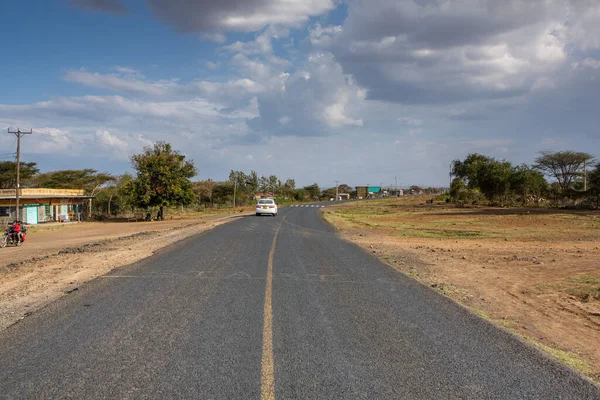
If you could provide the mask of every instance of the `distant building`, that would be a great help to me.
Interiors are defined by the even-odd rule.
[[[364,199],[369,197],[378,196],[382,193],[382,188],[379,186],[356,186],[357,197],[361,197]]]
[[[84,204],[94,197],[84,195],[84,190],[70,189],[57,189],[32,188],[28,189],[20,189],[20,204],[19,217],[17,217],[16,206],[16,189],[0,189],[0,220],[12,221],[18,219],[28,224],[37,224],[41,222],[55,222],[76,221],[81,220]]]

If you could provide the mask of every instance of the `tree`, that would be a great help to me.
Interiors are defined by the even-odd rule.
[[[273,196],[275,196],[275,192],[279,189],[282,184],[278,177],[275,175],[270,175],[268,179],[268,185],[270,189],[270,190],[273,194]]]
[[[563,193],[569,190],[577,177],[581,176],[585,164],[593,163],[594,157],[590,154],[584,152],[564,151],[559,152],[540,152],[540,156],[536,158],[534,167],[549,176],[555,177]]]
[[[453,201],[459,201],[461,197],[461,195],[466,189],[466,185],[464,181],[464,180],[459,177],[457,177],[452,180],[449,191],[450,196]]]
[[[305,186],[303,189],[305,192],[309,194],[312,199],[317,199],[320,197],[321,191],[318,184],[316,183],[313,184],[309,186]]]
[[[594,206],[596,208],[600,207],[600,164],[598,164],[594,170],[590,173],[588,177],[589,181],[589,191],[590,199]]]
[[[231,170],[229,176],[229,181],[237,185],[237,190],[241,193],[247,193],[248,189],[247,188],[247,183],[249,179],[249,177],[242,171],[237,171]]]
[[[303,189],[296,189],[294,195],[295,200],[300,201],[304,201],[306,197],[306,191]]]
[[[288,178],[283,185],[284,187],[288,189],[293,190],[295,189],[295,184],[296,186],[295,180],[291,178]]]
[[[126,173],[115,179],[115,190],[112,191],[110,195],[107,207],[107,213],[117,215],[122,212],[127,208],[134,206],[133,189],[132,191],[134,178],[131,174]]]
[[[469,188],[474,188],[479,187],[478,177],[481,166],[490,161],[489,157],[475,153],[472,153],[467,156],[464,161],[454,160],[452,168],[452,175],[464,180],[468,185]]]
[[[249,194],[255,195],[258,190],[259,186],[259,180],[258,175],[256,171],[252,170],[248,176],[247,177],[247,183],[249,191]]]
[[[143,153],[131,156],[132,165],[137,172],[137,176],[132,185],[133,195],[136,204],[142,208],[160,206],[159,219],[164,219],[164,206],[192,204],[197,198],[193,190],[190,179],[196,175],[197,171],[192,160],[186,161],[185,156],[174,150],[170,144],[163,142],[158,142],[151,146],[146,147]]]
[[[133,206],[132,192],[131,187],[133,179],[132,175],[126,173],[115,178],[113,182],[105,187],[99,192],[94,201],[96,212],[110,216],[116,216],[124,212]]]
[[[454,161],[453,166],[452,175],[462,180],[467,184],[467,188],[473,190],[478,190],[490,201],[497,199],[501,201],[505,200],[510,190],[510,181],[512,173],[512,165],[506,161],[500,161],[493,158],[475,153],[468,155],[464,161]]]
[[[534,197],[537,204],[539,204],[539,200],[548,189],[548,184],[542,173],[524,164],[523,164],[514,168],[510,181],[511,189],[520,199],[523,205],[526,205],[530,197]]]
[[[294,196],[295,186],[295,180],[290,178],[288,178],[282,185],[280,188],[280,194],[285,198],[289,198]]]
[[[341,193],[350,193],[354,191],[354,188],[346,184],[342,184],[338,186],[338,192]]]
[[[333,188],[329,188],[322,191],[321,195],[326,198],[335,198],[336,196],[336,189],[334,186]]]
[[[477,177],[478,187],[481,192],[490,202],[496,200],[505,201],[510,191],[510,182],[513,171],[513,168],[510,162],[500,161],[491,158],[479,166]]]
[[[12,161],[2,161],[0,164],[0,189],[16,189],[16,162]],[[39,172],[36,162],[20,162],[20,186],[24,187],[28,186],[33,176]]]
[[[204,197],[208,198],[209,203],[213,204],[213,192],[215,187],[217,183],[209,179],[207,180],[199,181],[192,184],[194,192],[196,193],[200,202],[201,202]]]
[[[87,195],[93,196],[97,193],[98,189],[104,185],[115,180],[113,175],[106,173],[100,173],[93,169],[84,169],[82,170],[59,170],[40,174],[35,177],[34,182],[37,187],[48,188],[77,189],[83,189]]]

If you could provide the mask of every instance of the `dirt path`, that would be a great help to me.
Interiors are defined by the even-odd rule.
[[[209,215],[199,218],[157,222],[121,223],[88,223],[40,227],[29,233],[26,243],[20,247],[7,247],[0,250],[0,329],[3,329],[49,303],[76,290],[79,286],[120,266],[126,265],[150,256],[159,249],[247,214],[239,212],[235,214],[224,213]]]
[[[11,263],[18,262],[31,258],[55,253],[66,247],[76,247],[88,243],[92,243],[124,236],[128,236],[140,232],[153,231],[160,232],[169,231],[181,227],[223,217],[223,214],[214,214],[195,218],[181,218],[159,222],[155,221],[149,222],[96,222],[52,224],[33,226],[29,227],[26,244],[21,247],[9,246],[0,250],[0,267]]]

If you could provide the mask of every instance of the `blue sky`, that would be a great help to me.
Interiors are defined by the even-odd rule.
[[[119,174],[130,169],[129,157],[156,141],[167,141],[196,162],[200,179],[226,180],[230,169],[295,179],[301,185],[333,186],[336,180],[352,185],[393,183],[396,176],[399,185],[447,185],[449,163],[474,151],[518,163],[531,163],[540,150],[574,150],[600,154],[600,2],[577,0],[345,0],[170,0],[91,0],[25,1],[0,3],[0,14],[7,23],[0,24],[0,44],[5,60],[0,66],[0,128],[34,129],[34,136],[23,139],[23,160],[38,162],[42,170],[88,167]],[[0,134],[0,159],[10,159],[15,137]]]

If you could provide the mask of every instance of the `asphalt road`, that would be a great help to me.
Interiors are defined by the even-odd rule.
[[[293,207],[281,209],[277,217],[245,217],[185,241],[146,260],[111,272],[0,333],[0,398],[136,399],[140,398],[271,399],[600,399],[598,388],[511,335],[490,325],[436,292],[392,270],[356,246],[340,240],[319,215],[320,207]]]

